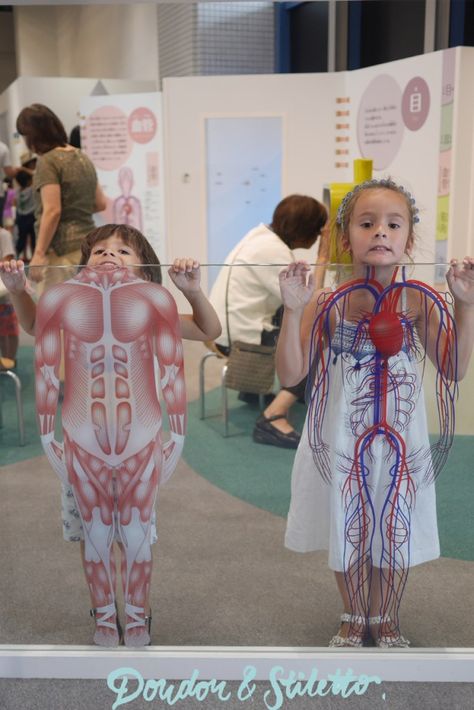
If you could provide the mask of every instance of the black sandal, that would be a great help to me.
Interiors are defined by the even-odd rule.
[[[271,423],[280,419],[287,419],[283,414],[266,417],[262,414],[257,420],[253,433],[253,440],[257,443],[276,446],[291,449],[297,449],[301,435],[295,431],[284,433],[280,431]]]

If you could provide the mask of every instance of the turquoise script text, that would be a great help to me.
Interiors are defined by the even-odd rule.
[[[151,702],[156,698],[170,705],[186,698],[193,698],[199,701],[203,701],[210,695],[216,696],[219,700],[224,702],[231,697],[231,693],[226,691],[226,681],[208,680],[199,680],[199,671],[194,669],[190,678],[180,681],[170,682],[163,678],[155,680],[151,679],[145,681],[143,677],[136,669],[124,667],[111,672],[107,679],[107,685],[118,696],[112,706],[112,710],[131,702],[141,695],[145,701]],[[133,686],[133,690],[129,688],[129,684]]]
[[[286,670],[280,666],[275,666],[270,670],[269,677],[270,687],[264,694],[263,699],[268,710],[278,710],[286,699],[291,700],[297,697],[310,697],[331,695],[340,695],[345,698],[352,694],[361,695],[365,693],[371,683],[380,684],[381,680],[379,676],[354,675],[351,669],[347,669],[343,674],[340,668],[332,674],[328,674],[327,678],[319,678],[318,668],[313,668],[307,678],[303,671]]]

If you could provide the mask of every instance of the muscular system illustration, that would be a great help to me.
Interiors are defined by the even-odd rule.
[[[96,612],[96,643],[105,643],[117,634],[115,619],[115,567],[112,544],[115,538],[122,548],[122,578],[129,645],[142,645],[146,640],[144,604],[149,592],[151,569],[150,522],[159,483],[167,479],[174,470],[183,445],[186,422],[186,401],[182,351],[177,310],[173,298],[163,287],[139,278],[131,269],[104,266],[95,268],[87,267],[73,279],[47,291],[38,304],[36,350],[36,376],[37,410],[42,441],[48,458],[62,481],[72,486],[85,532],[85,572]],[[62,350],[65,360],[65,387],[62,411],[63,446],[54,440],[54,432],[59,390],[58,376]],[[163,447],[161,438],[162,416],[155,373],[157,359],[161,388],[169,419],[171,438]]]

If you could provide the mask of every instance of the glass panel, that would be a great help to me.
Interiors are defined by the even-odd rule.
[[[278,117],[231,117],[206,119],[207,209],[208,232],[207,239],[207,253],[210,262],[221,262],[241,239],[241,235],[245,234],[257,224],[270,222],[275,205],[281,198],[282,130],[282,119]],[[213,284],[218,272],[218,267],[210,267],[208,284]],[[237,154],[234,146],[240,146]]]
[[[456,345],[452,297],[438,280],[448,265],[410,264],[384,272],[352,273],[350,266],[313,267],[315,283],[326,288],[309,305],[302,320],[312,364],[305,397],[304,386],[283,390],[277,380],[265,385],[265,363],[271,361],[281,316],[277,313],[281,300],[275,285],[283,264],[224,265],[212,293],[226,333],[225,296],[228,292],[229,324],[237,362],[225,358],[226,341],[206,345],[189,339],[183,341],[186,398],[181,384],[182,364],[173,294],[180,314],[202,307],[189,278],[181,276],[177,287],[164,264],[161,273],[166,290],[143,279],[137,269],[45,269],[36,323],[37,356],[35,366],[33,338],[22,333],[15,367],[0,376],[2,407],[0,490],[0,558],[1,570],[0,644],[92,644],[95,627],[87,612],[91,605],[101,608],[98,641],[115,643],[114,585],[122,625],[138,623],[128,629],[128,643],[143,643],[147,632],[143,620],[148,591],[154,619],[150,640],[158,645],[326,646],[338,629],[343,605],[332,569],[347,572],[338,579],[355,617],[383,616],[385,635],[406,635],[415,647],[468,647],[474,634],[467,591],[473,584],[472,480],[474,365],[465,366],[462,348],[467,331],[458,322],[459,350]],[[298,385],[300,369],[297,334],[282,366],[287,385]],[[286,299],[310,296],[300,272],[286,278]],[[254,295],[252,318],[243,306],[249,275],[262,286],[263,300]],[[159,478],[171,479],[160,487],[156,521],[158,541],[150,546],[156,524],[151,512]],[[197,325],[185,319],[180,326],[186,336],[205,338]],[[267,345],[260,364],[244,344],[259,345]],[[21,395],[24,446],[20,441],[16,393]],[[129,615],[125,618],[120,563],[121,550]],[[60,477],[72,484],[64,498],[62,523]],[[148,276],[158,281],[158,266],[146,266]],[[86,537],[84,575],[79,538]],[[208,266],[201,266],[201,282],[207,284]],[[357,635],[360,624],[355,620],[350,633]],[[288,411],[288,418],[267,420]]]

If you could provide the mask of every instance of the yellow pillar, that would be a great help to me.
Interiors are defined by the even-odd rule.
[[[349,183],[331,183],[329,186],[329,217],[331,226],[330,241],[330,254],[329,259],[331,263],[351,263],[351,256],[346,252],[341,252],[338,246],[336,238],[336,219],[337,211],[344,196],[353,189],[356,185],[371,179],[372,177],[373,161],[365,159],[357,159],[353,161],[353,182]]]

